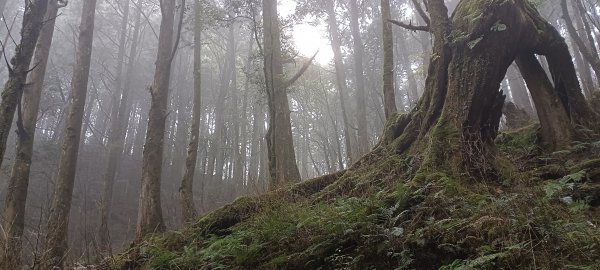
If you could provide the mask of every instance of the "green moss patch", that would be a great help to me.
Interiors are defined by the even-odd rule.
[[[190,227],[183,230],[150,237],[114,262],[115,270],[127,264],[135,264],[142,269],[556,269],[600,269],[600,213],[597,202],[599,160],[592,154],[595,149],[594,143],[574,143],[579,146],[562,153],[545,153],[536,149],[536,128],[532,126],[515,132],[503,134],[497,141],[503,165],[517,163],[514,170],[503,174],[505,182],[465,181],[450,168],[422,167],[420,157],[396,154],[386,149],[377,150],[346,171],[310,181],[260,197],[240,199],[228,206],[202,217]],[[440,158],[442,153],[430,156]]]

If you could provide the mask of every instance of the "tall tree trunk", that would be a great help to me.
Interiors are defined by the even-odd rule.
[[[592,36],[592,32],[585,16],[585,10],[582,10],[583,8],[580,1],[573,1],[572,4],[574,11],[576,15],[575,22],[575,26],[577,27],[579,36],[585,36],[584,43],[591,51],[594,55],[598,55],[594,40]],[[591,97],[594,90],[594,86],[589,68],[588,67],[590,59],[581,59],[581,53],[574,49],[575,55],[576,63],[579,62],[577,68],[583,72],[578,72],[584,81],[583,89],[588,97]],[[600,84],[600,78],[596,77],[596,81]],[[597,74],[598,77],[600,74]],[[580,58],[580,60],[576,59]],[[581,63],[581,67],[579,66]]]
[[[213,134],[213,140],[211,156],[209,163],[208,173],[212,175],[214,169],[214,174],[218,180],[223,178],[225,153],[223,147],[226,143],[226,139],[225,110],[226,109],[225,100],[230,89],[234,71],[235,73],[235,37],[234,24],[232,23],[229,27],[226,56],[221,71],[220,86],[215,108],[215,130]]]
[[[239,195],[247,192],[245,187],[247,184],[244,173],[247,167],[246,157],[247,155],[247,131],[248,121],[247,117],[248,101],[248,97],[250,90],[250,79],[248,75],[246,75],[244,83],[242,100],[241,115],[240,117],[241,121],[239,131],[239,147],[236,143],[236,148],[240,149],[236,153],[236,166],[234,169],[234,173],[233,178],[238,185],[238,190],[237,195]],[[250,74],[251,63],[254,47],[254,38],[251,36],[248,41],[248,52],[245,65],[246,74]],[[244,191],[240,189],[244,187]]]
[[[95,18],[96,0],[90,0],[83,3],[76,57],[71,88],[70,109],[66,120],[65,135],[60,156],[59,167],[56,182],[54,197],[48,222],[46,240],[46,251],[43,258],[44,269],[51,269],[55,267],[63,269],[68,250],[67,241],[69,219],[78,155],[80,138],[90,69]]]
[[[288,83],[284,81],[279,21],[276,0],[263,0],[264,54],[264,69],[266,85],[266,89],[269,111],[269,127],[266,138],[268,153],[269,172],[270,176],[269,183],[269,188],[273,190],[290,183],[292,183],[300,181],[300,174],[296,162],[291,125],[289,104],[286,90]]]
[[[52,132],[51,140],[55,142],[61,142],[64,136],[64,120],[66,113],[67,109],[66,109],[64,104],[60,104],[63,105],[59,109],[58,115],[55,122],[53,127]]]
[[[390,22],[391,18],[390,0],[381,0],[382,25],[383,33],[382,37],[383,41],[383,78],[384,110],[386,118],[389,118],[392,114],[397,112],[397,107],[395,102],[394,71],[393,37],[393,33],[392,26]]]
[[[265,122],[264,117],[263,107],[259,103],[259,101],[254,101],[253,116],[253,123],[251,139],[250,158],[250,162],[248,168],[248,184],[253,190],[257,187],[259,180],[259,169],[261,157],[261,147],[264,130],[263,130]]]
[[[120,105],[120,110],[124,110],[124,113],[119,112],[119,115],[124,117],[118,120],[121,125],[122,131],[121,135],[123,139],[127,135],[127,139],[130,143],[126,143],[125,152],[129,153],[133,146],[135,140],[133,135],[135,132],[132,119],[135,119],[135,108],[132,104],[132,100],[128,97],[131,90],[131,86],[133,78],[136,73],[135,66],[137,58],[139,39],[140,39],[141,19],[141,13],[140,9],[136,9],[135,16],[135,21],[131,41],[131,45],[128,57],[127,72]],[[124,133],[126,130],[127,134]],[[128,126],[130,126],[128,131]]]
[[[598,55],[598,50],[593,36],[594,30],[590,26],[589,22],[586,16],[586,11],[583,5],[580,0],[575,0],[571,2],[576,15],[578,23],[579,23],[580,33],[582,32],[586,39],[584,41],[589,49],[596,55]]]
[[[337,151],[334,151],[334,154],[331,154],[332,160],[336,155],[337,157],[337,163],[338,165],[337,170],[343,170],[344,168],[342,149],[340,141],[338,138],[338,126],[337,122],[332,113],[326,97],[325,96],[325,101],[330,121],[333,128],[333,132],[332,136],[334,139]],[[326,135],[328,145],[329,143],[330,145],[329,139],[330,137]],[[331,173],[335,172],[330,169],[330,173]]]
[[[170,178],[177,179],[182,179],[185,165],[187,137],[190,126],[189,125],[189,112],[188,103],[189,97],[187,93],[185,84],[187,79],[185,77],[187,69],[187,64],[183,57],[179,57],[179,68],[177,73],[178,77],[177,81],[178,85],[177,90],[177,97],[176,102],[174,99],[174,104],[177,109],[176,127],[175,132],[173,150],[173,154]],[[170,183],[176,183],[174,180]]]
[[[589,66],[589,62],[586,60],[584,60],[581,54],[578,50],[573,50],[574,57],[577,70],[577,72],[580,76],[581,81],[584,92],[589,99],[594,91],[594,83],[591,72]],[[572,48],[576,46],[573,42]]]
[[[562,149],[567,148],[573,138],[573,130],[570,124],[570,120],[565,108],[554,91],[553,86],[538,60],[532,55],[524,55],[517,58],[516,62],[527,84],[536,105],[538,117],[541,125],[543,139],[546,143],[550,143],[549,149]]]
[[[120,27],[120,32],[119,45],[117,57],[117,65],[115,69],[115,74],[116,78],[113,86],[113,90],[110,126],[108,141],[108,156],[107,167],[103,179],[103,184],[102,197],[100,203],[100,224],[98,228],[98,245],[100,252],[104,253],[108,252],[112,253],[109,229],[109,219],[111,208],[113,194],[114,180],[118,165],[119,158],[123,152],[124,142],[124,138],[123,125],[120,121],[124,118],[127,100],[127,95],[123,89],[123,68],[126,46],[127,32],[127,28],[129,21],[129,0],[123,2],[123,16]]]
[[[12,169],[5,201],[5,205],[2,215],[2,221],[4,232],[1,237],[6,236],[6,241],[0,254],[0,269],[19,269],[21,265],[20,259],[21,253],[21,237],[24,231],[25,209],[27,199],[31,164],[38,112],[46,69],[55,26],[55,18],[59,9],[57,0],[51,0],[48,4],[48,8],[45,17],[46,22],[37,41],[33,63],[36,67],[29,76],[27,83],[28,87],[24,91],[22,101],[22,116],[20,121],[23,128],[19,130],[17,144],[15,161]]]
[[[169,1],[161,0],[160,4],[162,19],[160,27],[158,51],[153,85],[150,90],[151,96],[151,105],[148,117],[148,125],[146,135],[146,140],[143,152],[142,184],[139,201],[138,216],[136,233],[138,240],[150,233],[161,232],[165,230],[162,213],[160,193],[163,156],[165,124],[167,115],[167,106],[169,99],[169,85],[173,55],[173,44],[174,14],[176,1]]]
[[[370,147],[369,140],[367,119],[366,106],[366,98],[363,63],[364,53],[364,45],[361,36],[359,21],[359,12],[357,0],[349,0],[350,10],[350,25],[353,41],[354,59],[354,67],[356,91],[355,93],[357,110],[356,116],[357,120],[357,148],[355,149],[357,158],[367,153]]]
[[[595,47],[586,46],[586,42],[590,44],[588,35],[586,35],[586,39],[582,38],[579,34],[573,23],[573,21],[569,12],[566,0],[560,0],[561,9],[563,14],[562,14],[565,21],[565,25],[569,34],[577,46],[577,47],[585,59],[587,60],[594,71],[597,79],[600,78],[600,58]]]
[[[325,1],[325,9],[328,16],[328,28],[331,45],[334,55],[334,60],[336,80],[336,86],[340,100],[340,102],[342,113],[344,140],[346,153],[346,160],[348,165],[351,165],[353,159],[352,146],[352,140],[350,130],[350,124],[347,115],[346,103],[347,97],[347,88],[345,71],[341,49],[341,43],[338,31],[338,26],[335,9],[335,1]]]
[[[98,97],[98,90],[94,83],[92,79],[91,86],[91,90],[90,95],[87,95],[87,101],[85,102],[87,105],[84,110],[83,122],[83,126],[81,130],[80,141],[80,145],[84,145],[86,140],[87,132],[90,131],[93,133],[91,119],[92,112],[97,102],[99,109],[98,114],[101,114],[102,112],[100,109],[102,105],[100,100]],[[94,136],[96,139],[98,137]]]
[[[269,160],[268,153],[269,152],[268,147],[266,136],[267,131],[264,129],[264,136],[260,140],[260,149],[259,147],[260,155],[260,160],[258,178],[258,193],[262,193],[266,192],[269,188],[270,182]]]
[[[1,95],[0,108],[0,167],[4,157],[7,142],[13,122],[15,112],[20,101],[26,84],[25,84],[31,61],[39,34],[43,25],[43,19],[47,8],[48,0],[32,0],[27,2],[24,10],[20,44],[16,47],[14,56],[9,63],[13,66],[9,68],[9,75]],[[20,131],[23,127],[17,127]]]
[[[195,0],[194,3],[194,89],[192,117],[190,140],[187,151],[187,155],[184,174],[179,190],[182,215],[182,223],[188,223],[193,221],[197,214],[193,198],[193,185],[197,162],[200,132],[201,114],[202,110],[201,101],[202,86],[201,82],[202,58],[201,50],[202,46],[201,40],[202,28],[201,7],[200,0]]]
[[[224,138],[228,143],[228,156],[229,162],[226,163],[226,179],[230,180],[229,196],[235,193],[235,188],[239,179],[233,179],[233,173],[238,164],[237,159],[239,151],[239,139],[240,135],[239,130],[240,122],[239,115],[240,111],[239,106],[239,97],[240,91],[237,85],[237,69],[236,62],[237,56],[236,55],[231,59],[233,66],[230,83],[229,84],[229,91],[231,95],[229,106],[231,106],[228,115],[230,118],[228,121],[231,125],[229,136],[224,136]],[[230,31],[230,35],[235,36],[235,28]],[[233,51],[237,51],[237,47],[236,43],[233,43]]]
[[[133,150],[133,155],[136,159],[143,156],[144,142],[146,138],[146,134],[148,126],[148,109],[144,102],[138,102],[139,110],[139,118],[138,125],[136,131],[135,140]]]
[[[99,110],[96,114],[93,123],[91,118],[83,119],[88,121],[87,125],[90,129],[92,140],[90,140],[90,143],[94,143],[101,148],[105,147],[107,142],[109,122],[111,121],[111,111],[118,110],[118,105],[113,102],[114,96],[104,95],[99,95],[100,91],[96,91],[97,95],[97,99]],[[106,88],[115,93],[121,90],[115,89],[112,85]],[[85,131],[81,131],[84,132],[85,135]]]

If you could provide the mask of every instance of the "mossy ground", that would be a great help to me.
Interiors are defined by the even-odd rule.
[[[230,206],[203,217],[195,224],[186,229],[153,236],[113,261],[112,267],[118,269],[134,264],[143,269],[600,269],[600,211],[598,207],[598,186],[600,182],[600,142],[577,142],[571,150],[545,154],[538,146],[535,126],[500,135],[497,141],[502,157],[516,165],[513,175],[501,181],[455,179],[443,172],[417,173],[418,158],[379,152],[335,178],[326,178],[327,188],[311,190],[300,197],[289,196],[290,192],[278,192],[262,197],[242,199]],[[387,158],[377,158],[385,153]],[[318,186],[316,180],[310,186]]]

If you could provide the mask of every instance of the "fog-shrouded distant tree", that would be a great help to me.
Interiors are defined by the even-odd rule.
[[[153,84],[150,88],[151,100],[150,109],[148,115],[148,124],[143,153],[142,175],[136,232],[137,239],[150,233],[161,232],[165,230],[165,225],[163,220],[160,194],[166,120],[168,112],[169,88],[171,73],[171,68],[177,45],[172,40],[178,41],[174,34],[174,20],[177,1],[161,0],[159,5],[162,17],[158,36],[159,40]],[[184,20],[182,12],[179,20]],[[184,10],[183,4],[180,8]]]
[[[594,38],[594,32],[600,29],[592,29],[593,26],[600,27],[596,21],[589,19],[587,10],[582,0],[574,0],[572,1],[560,0],[561,9],[566,29],[574,44],[577,49],[575,59],[579,62],[577,67],[582,78],[583,85],[583,89],[588,97],[591,97],[594,91],[594,87],[588,67],[591,67],[595,74],[597,83],[600,84],[600,61],[599,50]],[[573,12],[570,12],[568,3],[570,2]],[[583,60],[579,60],[579,53],[583,56]],[[595,12],[593,7],[588,9]]]
[[[354,54],[353,63],[354,61],[354,68],[356,91],[355,90],[357,129],[357,144],[356,155],[361,156],[367,153],[369,149],[369,137],[367,117],[366,99],[364,71],[364,44],[362,39],[359,21],[360,15],[357,0],[349,0],[350,18],[350,24],[352,39],[353,41],[352,46]]]
[[[348,116],[349,112],[347,103],[349,99],[349,89],[347,81],[347,69],[345,65],[342,53],[342,44],[338,20],[336,12],[336,5],[340,1],[308,1],[303,4],[303,10],[307,10],[313,15],[321,15],[321,13],[326,16],[326,20],[329,39],[333,53],[333,58],[335,71],[336,81],[335,87],[337,92],[342,113],[342,124],[341,128],[344,135],[344,144],[346,155],[346,164],[350,165],[356,157],[353,147],[354,136],[351,132],[351,124]]]
[[[348,118],[348,111],[346,103],[348,99],[348,88],[346,80],[346,69],[343,60],[341,48],[341,40],[339,30],[338,21],[336,17],[335,5],[336,1],[324,1],[327,18],[329,38],[334,55],[334,63],[336,78],[336,87],[338,92],[342,114],[344,139],[346,151],[346,157],[348,165],[350,165],[355,157],[352,146],[353,139],[350,130],[350,122]]]
[[[80,140],[90,69],[94,31],[96,7],[97,0],[88,0],[83,3],[75,63],[71,83],[71,92],[69,102],[69,111],[65,123],[64,137],[60,154],[59,165],[49,219],[47,225],[45,248],[42,261],[42,269],[63,268],[68,254],[68,237],[69,215],[71,207],[78,157]]]
[[[201,102],[202,86],[201,82],[202,74],[202,34],[201,5],[200,0],[194,0],[194,48],[193,55],[194,61],[193,66],[194,92],[193,96],[191,132],[190,140],[187,151],[187,157],[185,163],[185,168],[183,177],[180,188],[179,187],[182,223],[188,223],[194,220],[197,213],[194,203],[193,188],[194,177],[198,158],[198,151],[200,136],[200,126],[202,105]]]
[[[111,210],[115,175],[117,170],[119,159],[123,151],[124,143],[124,127],[122,123],[125,121],[125,114],[128,118],[127,106],[128,108],[128,89],[125,89],[123,81],[126,80],[123,69],[126,51],[126,43],[128,31],[130,4],[130,0],[126,0],[122,2],[123,17],[120,26],[120,30],[118,42],[117,61],[114,73],[115,78],[113,83],[112,106],[110,113],[110,125],[107,145],[108,147],[108,157],[106,170],[103,176],[103,184],[102,197],[100,203],[100,224],[98,230],[98,246],[101,252],[104,253],[111,250],[110,245],[111,244],[109,230],[109,217]],[[130,59],[135,58],[131,54]],[[138,41],[133,40],[134,44]]]

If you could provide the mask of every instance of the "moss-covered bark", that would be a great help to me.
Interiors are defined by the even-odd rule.
[[[410,114],[391,119],[379,147],[393,148],[396,152],[420,156],[424,161],[421,170],[446,168],[452,175],[492,179],[497,178],[502,170],[496,168],[496,151],[494,143],[499,124],[504,96],[499,92],[500,84],[512,62],[519,57],[529,60],[535,53],[546,56],[551,67],[553,86],[547,91],[532,92],[534,99],[548,101],[535,103],[539,111],[548,113],[542,117],[553,121],[542,122],[543,137],[553,149],[568,148],[574,124],[584,126],[592,130],[598,130],[596,116],[583,97],[566,44],[557,31],[545,21],[529,2],[522,0],[496,1],[462,0],[451,18],[447,18],[443,1],[430,1],[428,8],[431,19],[429,28],[434,37],[434,50],[429,70],[424,95],[417,106]],[[526,73],[531,73],[531,68],[523,65]],[[540,93],[547,94],[544,98],[539,98]],[[532,78],[538,81],[545,78]]]

